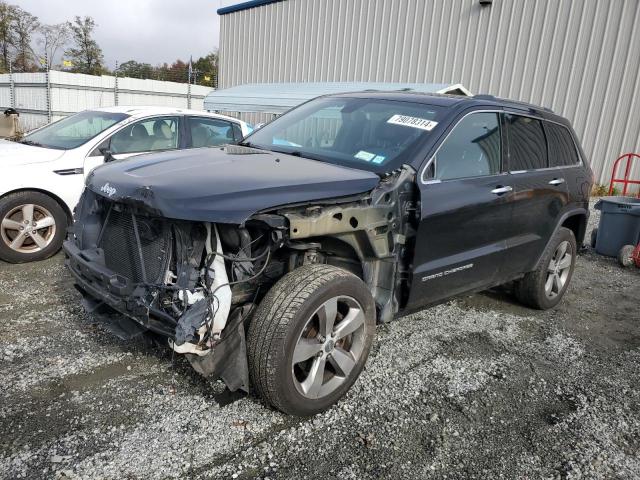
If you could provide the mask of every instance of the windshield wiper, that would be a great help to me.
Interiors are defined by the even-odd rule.
[[[250,142],[246,142],[242,141],[237,144],[237,145],[246,147],[250,148],[261,149],[259,150],[264,150],[264,148],[258,147],[254,144]]]
[[[44,146],[40,143],[34,141],[28,140],[22,140],[18,143],[21,143],[27,145],[39,147],[43,147]]]
[[[281,153],[284,154],[303,158],[307,158],[316,160],[320,160],[321,158],[322,157],[318,156],[305,152],[303,155],[302,151],[298,150],[289,151],[289,150],[273,148],[269,148],[269,152],[270,151],[277,153]]]

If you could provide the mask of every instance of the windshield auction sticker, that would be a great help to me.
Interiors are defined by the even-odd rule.
[[[396,114],[387,120],[387,123],[404,126],[415,128],[427,131],[431,131],[436,125],[437,127],[438,122],[433,121],[416,117],[401,115]]]

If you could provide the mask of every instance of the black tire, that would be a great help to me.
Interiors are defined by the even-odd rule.
[[[597,238],[598,228],[593,228],[591,232],[590,239],[590,246],[595,249],[596,245]]]
[[[520,280],[515,283],[514,293],[517,299],[522,303],[528,306],[536,309],[545,310],[553,307],[559,303],[567,289],[574,271],[577,249],[575,237],[572,231],[564,227],[560,227],[548,244],[543,254],[536,270],[528,273]],[[571,250],[571,260],[568,274],[561,288],[551,299],[545,289],[549,274],[549,268],[558,247],[565,241],[569,243]]]
[[[636,248],[632,245],[624,245],[620,250],[617,257],[618,263],[623,267],[627,268],[633,266],[635,263],[633,259],[633,253]]]
[[[50,234],[47,238],[48,242],[44,248],[38,247],[31,238],[27,238],[22,252],[9,246],[16,237],[23,231],[3,228],[0,232],[0,259],[10,263],[22,263],[46,259],[52,256],[61,248],[68,225],[68,216],[58,202],[48,195],[39,192],[25,191],[10,194],[0,199],[0,223],[6,218],[17,218],[21,216],[21,212],[12,213],[21,205],[34,204],[36,213],[33,219],[37,220],[36,216],[41,215],[43,211],[49,212],[54,220],[55,229],[40,229],[36,231],[45,235]]]
[[[248,364],[251,381],[255,392],[268,404],[287,414],[307,416],[321,412],[337,402],[355,382],[366,362],[375,332],[375,305],[371,294],[365,284],[350,272],[334,266],[315,264],[301,267],[289,273],[279,280],[265,296],[252,318],[247,333]],[[293,353],[299,339],[320,307],[332,298],[346,296],[355,299],[364,313],[363,329],[357,334],[363,348],[354,366],[341,382],[340,386],[325,396],[313,399],[305,397],[297,387],[293,363]],[[322,357],[324,351],[317,354]],[[315,361],[313,356],[309,361]]]

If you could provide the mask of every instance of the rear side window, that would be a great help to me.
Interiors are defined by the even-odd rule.
[[[549,167],[569,166],[579,164],[579,158],[574,141],[569,130],[565,127],[549,122],[545,122],[545,131],[547,136],[549,151]]]
[[[435,154],[435,172],[425,172],[425,178],[435,175],[435,179],[446,180],[493,175],[501,172],[501,138],[498,114],[494,113],[479,112],[470,114],[461,120],[454,128]]]
[[[548,167],[547,154],[547,146],[541,122],[538,120],[530,117],[508,114],[506,118],[509,129],[509,149],[510,147],[509,168],[510,171],[519,171],[540,169]]]

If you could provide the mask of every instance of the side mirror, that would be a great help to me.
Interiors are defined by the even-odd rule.
[[[105,163],[116,160],[113,156],[111,150],[105,147],[106,148],[100,148],[99,150],[102,155],[103,155]]]

